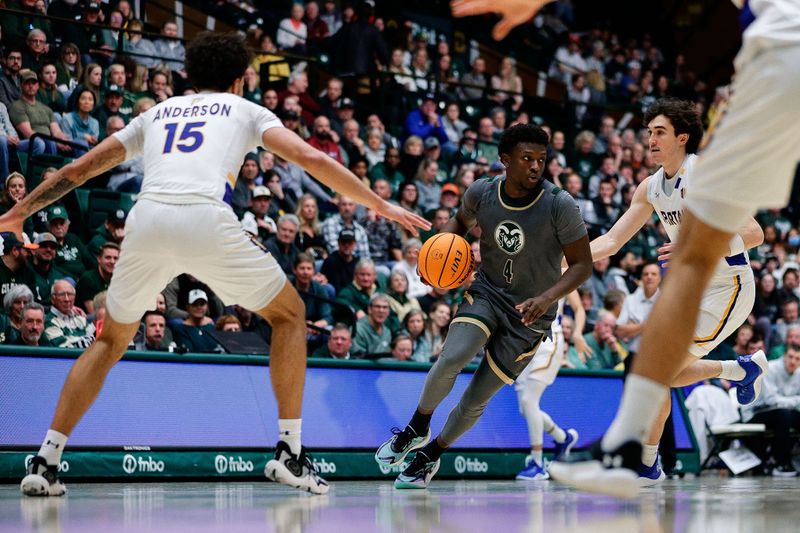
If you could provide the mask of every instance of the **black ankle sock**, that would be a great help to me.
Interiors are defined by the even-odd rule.
[[[418,411],[420,410],[415,410],[411,420],[408,425],[413,429],[418,436],[421,436],[426,434],[430,425],[432,414],[423,414]]]
[[[437,438],[434,438],[426,445],[419,451],[422,452],[432,461],[438,460],[447,448],[440,446]]]

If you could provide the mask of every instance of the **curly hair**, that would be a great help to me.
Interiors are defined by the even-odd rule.
[[[191,41],[187,47],[185,57],[185,65],[188,78],[196,89],[204,90],[226,91],[238,79],[243,77],[245,71],[251,60],[251,54],[246,46],[244,37],[234,33],[221,34],[217,33],[204,32]]]
[[[669,119],[675,131],[676,136],[684,133],[689,134],[689,139],[686,144],[686,153],[696,153],[698,149],[703,136],[703,128],[701,120],[693,102],[674,98],[664,98],[658,100],[647,109],[644,114],[644,123],[648,124],[659,115],[662,115]]]
[[[517,124],[505,130],[502,135],[499,142],[498,154],[511,154],[515,146],[522,143],[540,144],[546,147],[549,143],[549,136],[543,129],[538,126],[530,124]]]

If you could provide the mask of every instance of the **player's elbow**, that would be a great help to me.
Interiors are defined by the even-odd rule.
[[[318,171],[322,169],[327,162],[328,156],[313,147],[309,146],[308,149],[300,150],[297,156],[297,160],[298,164],[308,170],[313,175]]]

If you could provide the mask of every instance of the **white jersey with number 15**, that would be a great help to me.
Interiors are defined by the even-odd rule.
[[[245,155],[262,144],[262,134],[269,128],[282,126],[281,121],[268,110],[231,93],[202,93],[170,98],[138,116],[125,128],[113,135],[126,147],[126,160],[143,154],[144,160],[144,180],[139,198],[149,198],[166,203],[190,203],[223,202],[228,198],[236,183],[236,178]]]

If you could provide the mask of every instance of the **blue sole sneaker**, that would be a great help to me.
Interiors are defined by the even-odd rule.
[[[666,479],[666,476],[661,467],[660,461],[660,457],[657,457],[655,463],[651,466],[647,467],[644,463],[640,463],[638,471],[639,479],[639,485],[642,487],[652,487],[658,485]]]
[[[573,428],[569,428],[566,432],[567,437],[563,443],[556,443],[554,451],[553,461],[559,461],[566,457],[568,457],[573,447],[577,444],[579,436],[578,432]]]
[[[548,480],[550,477],[545,468],[537,463],[534,459],[530,458],[527,462],[526,467],[516,475],[516,480],[527,481],[531,481]]]
[[[768,371],[768,362],[765,353],[760,350],[751,355],[739,356],[737,361],[741,367],[745,370],[746,374],[745,378],[737,382],[733,382],[736,388],[737,399],[740,405],[748,405],[754,402],[760,395],[762,382]]]

